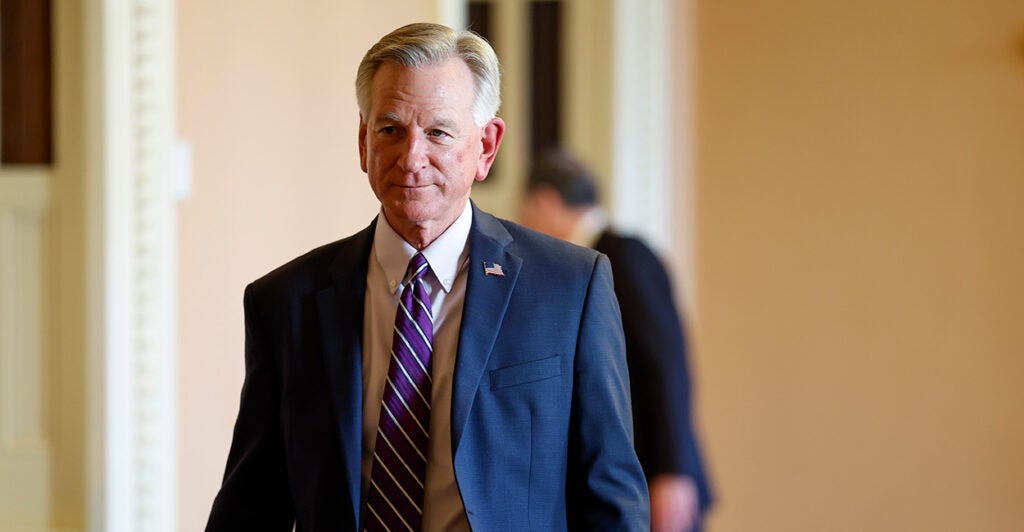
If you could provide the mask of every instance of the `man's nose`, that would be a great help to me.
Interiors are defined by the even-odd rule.
[[[400,167],[406,172],[414,173],[422,169],[427,166],[427,140],[418,135],[408,135],[399,162]]]

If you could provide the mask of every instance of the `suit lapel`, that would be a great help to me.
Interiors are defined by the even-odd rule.
[[[467,285],[454,374],[451,420],[453,458],[459,445],[472,404],[487,364],[520,271],[522,258],[505,250],[512,239],[511,235],[494,217],[477,209],[474,204],[473,209],[473,222],[469,237],[470,253],[467,268]],[[504,275],[487,275],[484,270],[484,262],[499,264]]]
[[[362,435],[362,353],[363,319],[367,266],[376,221],[367,228],[350,238],[341,249],[330,270],[333,283],[317,293],[320,328],[326,365],[331,385],[331,393],[341,446],[341,455],[347,475],[354,515],[358,516],[360,511]]]

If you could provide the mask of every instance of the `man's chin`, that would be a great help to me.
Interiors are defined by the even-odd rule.
[[[413,200],[394,201],[384,209],[389,221],[394,223],[411,224],[419,224],[427,221],[431,219],[435,213],[436,207],[436,202]]]

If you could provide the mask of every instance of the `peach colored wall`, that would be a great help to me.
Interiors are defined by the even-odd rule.
[[[314,0],[299,2],[234,0],[228,1],[178,0],[179,135],[193,143],[194,155],[194,191],[180,206],[180,318],[179,483],[180,531],[201,530],[222,476],[243,377],[243,338],[242,293],[246,283],[304,251],[361,229],[376,212],[377,204],[358,165],[356,138],[358,119],[353,90],[354,71],[364,51],[386,32],[405,23],[431,17],[430,2],[411,1],[378,3],[361,1]]]
[[[712,0],[697,2],[696,363],[700,370],[700,411],[721,500],[709,525],[714,531],[923,530],[1024,530],[1024,414],[1024,59],[1024,4],[1018,0],[868,0],[857,2]]]

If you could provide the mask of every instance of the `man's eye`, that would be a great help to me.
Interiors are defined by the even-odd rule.
[[[396,127],[392,126],[384,126],[377,131],[382,134],[389,135],[393,134],[397,131]]]
[[[443,137],[448,135],[445,131],[438,129],[433,129],[428,131],[428,135],[432,137]]]

